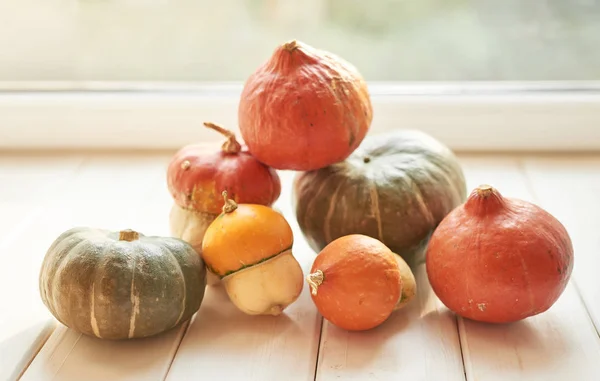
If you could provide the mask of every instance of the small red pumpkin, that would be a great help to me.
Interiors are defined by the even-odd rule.
[[[491,323],[506,323],[521,320],[541,313],[549,309],[563,292],[570,278],[573,266],[573,247],[568,233],[562,224],[548,212],[533,204],[519,199],[504,198],[494,187],[483,185],[474,190],[465,203],[452,211],[440,224],[432,235],[426,254],[426,269],[433,291],[446,306],[460,316],[473,320]]]
[[[168,167],[167,174],[168,188],[177,205],[183,208],[216,215],[220,214],[223,204],[221,193],[226,190],[229,197],[238,203],[259,204],[269,206],[273,204],[279,197],[281,190],[280,178],[275,170],[260,162],[245,149],[236,139],[232,132],[212,123],[204,123],[207,127],[216,130],[227,137],[220,150],[213,147],[201,144],[188,145],[180,149],[173,157]]]
[[[372,107],[366,83],[355,67],[337,56],[294,40],[279,46],[269,60],[262,65],[247,79],[242,93],[238,112],[240,131],[251,153],[261,161],[276,169],[303,170],[315,170],[346,159],[359,145],[367,133],[373,117]]]

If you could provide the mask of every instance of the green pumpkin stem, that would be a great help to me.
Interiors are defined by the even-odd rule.
[[[227,139],[222,145],[222,150],[226,153],[231,154],[235,154],[241,152],[241,144],[237,140],[234,133],[228,130],[221,126],[210,122],[204,122],[203,125],[218,132],[225,136]]]
[[[222,191],[222,195],[224,199],[224,205],[222,209],[223,213],[230,213],[237,209],[238,207],[237,203],[232,199],[228,199],[227,191]]]
[[[119,232],[119,240],[122,241],[127,241],[129,242],[134,241],[139,239],[139,233],[135,231],[128,229],[127,230],[123,230]]]
[[[311,289],[311,294],[313,295],[317,295],[317,291],[319,286],[323,283],[324,279],[324,274],[321,270],[317,270],[316,272],[309,274],[306,278],[307,283],[310,285]]]

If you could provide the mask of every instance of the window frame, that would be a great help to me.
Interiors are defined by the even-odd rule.
[[[237,107],[243,83],[191,83],[187,84],[82,82],[78,83],[6,83],[0,83],[0,149],[10,150],[147,149],[173,150],[191,142],[218,141],[222,138],[201,125],[205,120],[221,124],[237,133]],[[374,109],[374,119],[370,133],[379,133],[401,128],[415,128],[427,132],[456,151],[600,151],[600,82],[547,82],[525,83],[492,82],[484,83],[403,83],[369,82],[369,89]]]

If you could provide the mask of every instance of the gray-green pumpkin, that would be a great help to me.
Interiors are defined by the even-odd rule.
[[[450,149],[432,137],[420,131],[408,130],[400,130],[390,133],[368,136],[356,150],[346,160],[318,170],[298,173],[294,183],[294,205],[298,223],[313,250],[318,252],[335,239],[350,234],[363,234],[378,239],[412,265],[422,260],[423,248],[434,229],[450,211],[465,201],[467,195],[464,175],[457,159]]]
[[[199,308],[204,296],[206,281],[206,271],[202,259],[189,244],[177,238],[161,237],[148,237],[131,230],[117,232],[83,227],[69,229],[57,238],[46,253],[39,278],[41,298],[49,310],[60,322],[74,330],[98,338],[118,340],[153,336],[177,326],[190,319]]]

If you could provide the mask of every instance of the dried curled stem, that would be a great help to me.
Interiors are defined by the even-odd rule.
[[[233,199],[229,199],[228,196],[227,191],[222,191],[222,195],[224,199],[224,205],[222,209],[223,213],[230,213],[237,209],[238,205],[237,204]]]
[[[319,286],[323,283],[324,279],[324,274],[321,270],[317,270],[316,272],[309,274],[306,278],[307,283],[310,285],[311,289],[311,294],[313,295],[317,295],[317,291]]]
[[[227,139],[222,146],[222,150],[227,153],[232,154],[237,153],[241,151],[241,144],[237,140],[233,132],[221,126],[211,122],[204,122],[203,124],[208,128],[212,129],[224,135]]]

